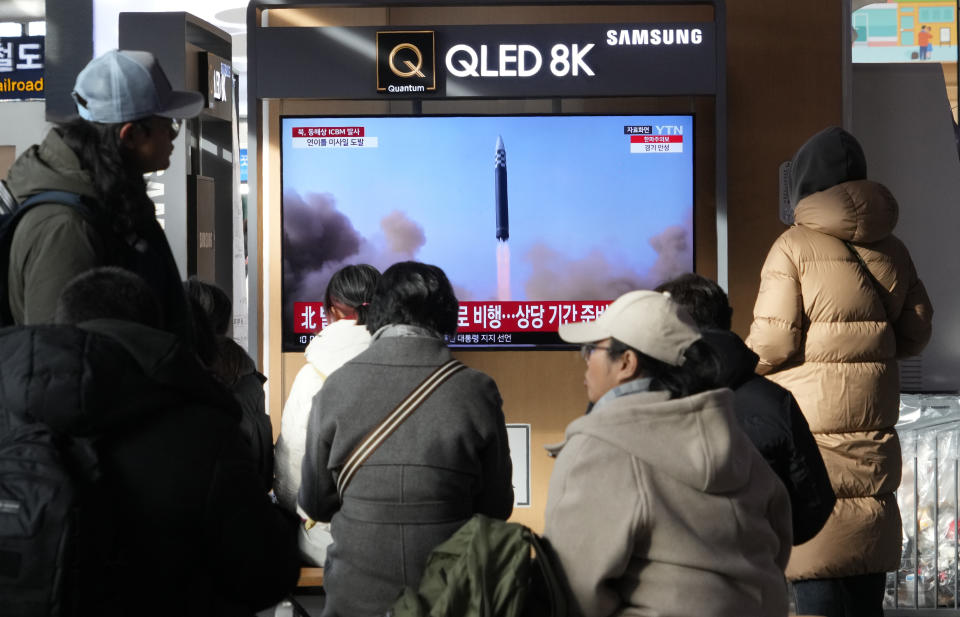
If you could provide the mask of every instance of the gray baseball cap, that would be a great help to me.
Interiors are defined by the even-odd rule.
[[[112,50],[90,61],[77,77],[72,95],[77,105],[79,115],[89,121],[101,123],[122,123],[152,116],[184,119],[198,116],[205,104],[205,97],[198,91],[174,91],[159,63],[152,53],[144,51]]]

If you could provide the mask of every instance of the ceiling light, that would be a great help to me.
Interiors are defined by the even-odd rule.
[[[0,37],[19,37],[23,35],[23,26],[21,23],[13,22],[0,22]]]

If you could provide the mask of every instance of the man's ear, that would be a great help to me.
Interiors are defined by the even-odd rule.
[[[132,140],[139,128],[132,122],[126,122],[120,127],[118,135],[122,143],[128,143]]]

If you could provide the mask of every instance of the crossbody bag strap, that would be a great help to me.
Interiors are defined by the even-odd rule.
[[[341,500],[347,487],[358,469],[389,436],[441,385],[456,373],[467,367],[456,360],[450,360],[435,370],[406,397],[354,447],[342,468],[337,480],[337,490]]]
[[[851,253],[857,260],[865,275],[871,282],[880,300],[882,307],[885,306],[883,302],[884,292],[887,291],[874,275],[867,265],[863,258],[853,245],[848,241],[843,241],[845,245]]]
[[[870,270],[863,258],[853,245],[848,241],[843,241],[845,245],[853,256],[855,257],[867,277],[871,282],[878,293],[882,290],[886,291]]]

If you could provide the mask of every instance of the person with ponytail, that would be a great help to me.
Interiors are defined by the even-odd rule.
[[[281,505],[292,511],[297,510],[297,501],[301,480],[301,463],[305,452],[308,420],[314,398],[330,374],[369,346],[371,337],[366,325],[367,314],[380,274],[372,265],[361,264],[346,266],[335,273],[326,288],[324,302],[327,324],[310,342],[305,351],[306,363],[297,374],[282,412],[281,432],[274,450],[275,464],[274,493]],[[329,524],[319,523],[308,529],[301,525],[300,540],[301,557],[308,565],[323,566],[327,548],[332,540],[329,530]]]
[[[618,298],[594,321],[560,325],[559,334],[566,342],[579,343],[587,366],[584,381],[592,407],[589,414],[573,421],[566,429],[564,442],[547,448],[557,458],[549,484],[544,535],[556,551],[582,616],[603,617],[630,614],[710,615],[716,617],[772,617],[788,615],[784,569],[792,546],[790,503],[786,489],[740,429],[733,413],[733,392],[717,386],[720,366],[716,355],[685,310],[667,295],[651,291],[632,291]]]
[[[42,198],[40,204],[25,213],[13,233],[8,265],[8,300],[14,323],[22,324],[51,322],[60,291],[78,274],[99,266],[120,266],[141,276],[160,300],[164,328],[192,342],[191,317],[174,256],[155,215],[155,206],[147,193],[144,174],[167,169],[182,119],[197,116],[204,107],[204,96],[196,91],[174,91],[155,57],[148,52],[114,50],[92,60],[79,74],[72,94],[80,117],[60,124],[49,131],[43,142],[30,148],[13,164],[6,183],[19,202],[50,190],[78,195],[85,208]]]

